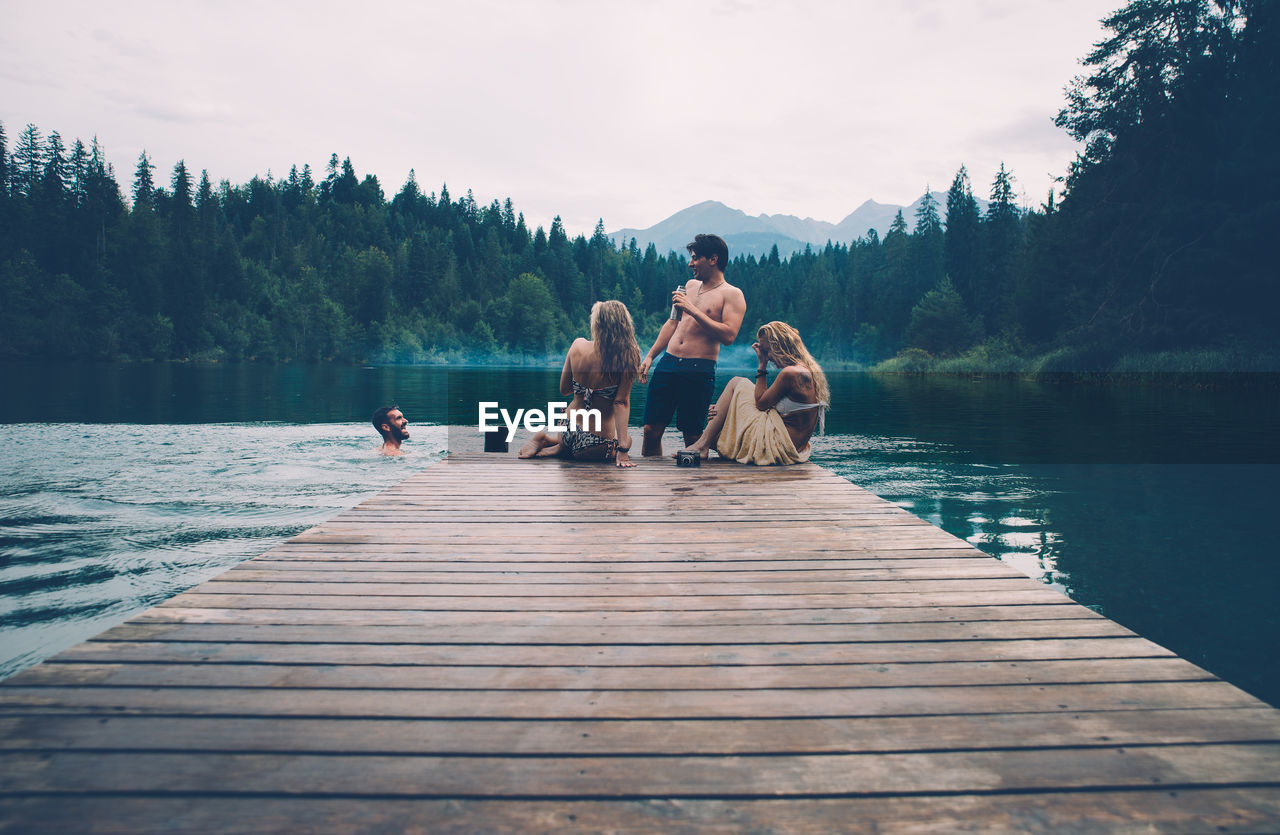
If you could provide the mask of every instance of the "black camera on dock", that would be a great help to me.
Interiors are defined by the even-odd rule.
[[[691,451],[681,450],[676,453],[676,465],[679,467],[700,467],[701,457],[699,453],[695,451]]]

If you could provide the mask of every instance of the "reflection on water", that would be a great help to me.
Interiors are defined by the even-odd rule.
[[[1280,703],[1280,673],[1272,662],[1280,637],[1280,620],[1273,600],[1280,587],[1280,561],[1276,560],[1271,517],[1277,498],[1280,469],[1276,464],[1116,464],[1092,462],[1073,464],[994,464],[979,460],[968,450],[910,439],[838,435],[816,448],[813,460],[976,546],[980,549],[1272,703]]]
[[[376,454],[376,438],[370,425],[194,424],[169,427],[109,424],[0,425],[0,482],[5,485],[0,505],[0,677],[8,675],[264,551],[390,485],[443,455],[444,427],[416,427],[409,456],[391,459]]]
[[[1056,567],[1062,535],[1048,522],[1048,506],[1062,499],[1057,487],[1016,464],[992,464],[974,460],[969,452],[947,445],[911,439],[850,435],[831,436],[816,448],[813,460],[955,535],[1027,574],[1070,594]]]
[[[475,425],[478,399],[518,408],[543,408],[556,394],[559,369],[483,369],[153,365],[55,366],[0,364],[0,424],[31,424],[52,418],[65,424],[0,426],[0,556],[1,675],[194,584],[394,482],[444,449],[444,429],[427,443],[424,422]],[[1280,441],[1273,432],[1277,386],[1200,391],[1153,387],[830,374],[833,408],[813,460],[1273,703],[1280,703],[1280,673],[1272,661],[1280,630],[1273,597],[1280,584],[1272,521],[1280,475]],[[374,457],[370,411],[397,402],[417,427],[412,448],[420,457],[402,462]],[[632,426],[640,424],[645,390],[637,385],[632,396]],[[719,384],[751,370],[724,368]]]

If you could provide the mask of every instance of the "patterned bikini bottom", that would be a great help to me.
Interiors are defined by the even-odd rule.
[[[583,430],[568,430],[562,434],[560,456],[567,458],[579,458],[589,451],[592,459],[608,460],[616,455],[617,439],[605,438]]]

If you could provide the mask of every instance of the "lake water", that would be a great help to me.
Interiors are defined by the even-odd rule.
[[[263,551],[441,458],[457,434],[474,432],[478,399],[538,409],[555,397],[556,369],[449,369],[400,367],[10,364],[0,370],[0,676],[8,675]],[[815,441],[815,461],[1273,703],[1280,703],[1278,591],[1280,568],[1271,515],[1280,496],[1280,444],[1274,431],[1280,395],[1265,377],[1213,390],[833,373],[828,435]],[[412,422],[411,455],[400,460],[379,457],[368,416],[376,405],[399,403]],[[633,394],[633,424],[639,424],[644,392],[638,385]]]

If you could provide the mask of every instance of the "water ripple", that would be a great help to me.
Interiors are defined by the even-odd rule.
[[[417,426],[410,454],[397,460],[379,456],[369,428],[347,424],[302,425],[259,423],[185,425],[160,427],[126,424],[19,424],[0,427],[0,481],[7,486],[0,503],[0,677],[9,675],[265,550],[404,478],[442,455],[447,442],[444,427]]]

